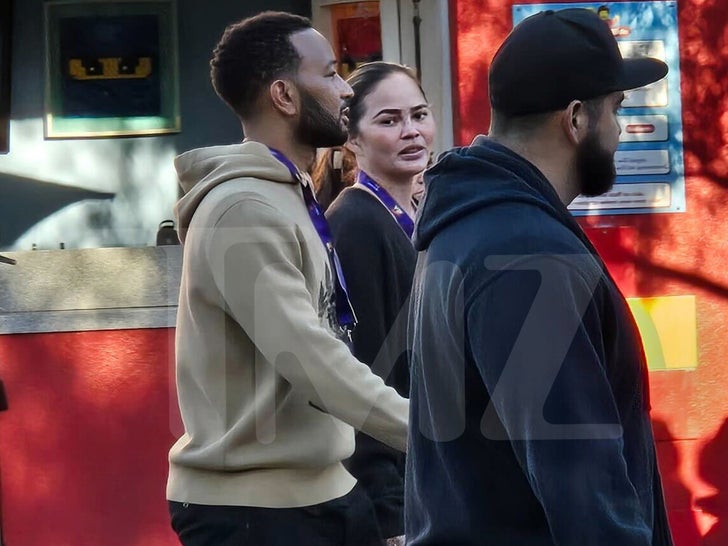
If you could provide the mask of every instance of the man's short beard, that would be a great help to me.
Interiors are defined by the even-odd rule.
[[[325,148],[339,146],[345,143],[348,137],[346,130],[342,125],[340,117],[336,117],[326,110],[316,98],[302,87],[298,86],[301,99],[301,113],[295,135],[298,141],[314,148]]]
[[[585,196],[592,197],[601,195],[607,192],[612,188],[616,178],[616,169],[614,161],[614,154],[603,148],[595,129],[590,128],[586,137],[578,146],[576,152],[576,172],[580,193]]]

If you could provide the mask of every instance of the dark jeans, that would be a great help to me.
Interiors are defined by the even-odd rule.
[[[349,494],[338,499],[312,506],[296,508],[267,508],[236,506],[214,506],[169,502],[169,509],[173,527],[183,546],[380,546],[385,543],[379,534],[372,503],[358,484]]]

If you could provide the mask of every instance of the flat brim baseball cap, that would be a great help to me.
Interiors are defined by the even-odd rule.
[[[616,41],[609,27],[594,11],[580,8],[543,11],[525,19],[514,28],[495,54],[489,70],[489,96],[492,109],[510,115],[526,115],[561,110],[574,100],[589,100],[615,92],[639,88],[664,78],[668,71],[668,65],[659,59],[644,57],[623,59]]]

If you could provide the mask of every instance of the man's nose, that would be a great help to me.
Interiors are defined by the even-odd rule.
[[[340,81],[340,88],[341,86],[340,94],[343,99],[347,99],[353,97],[354,93],[352,87],[339,75],[338,77]]]

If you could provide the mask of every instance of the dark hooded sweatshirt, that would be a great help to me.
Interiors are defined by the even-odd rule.
[[[419,255],[410,311],[410,346],[412,357],[410,440],[407,459],[405,514],[408,545],[621,546],[665,546],[671,544],[650,422],[646,363],[639,334],[626,302],[596,252],[542,173],[533,165],[510,150],[481,136],[472,145],[446,154],[426,175],[427,195],[419,213],[414,239]]]

